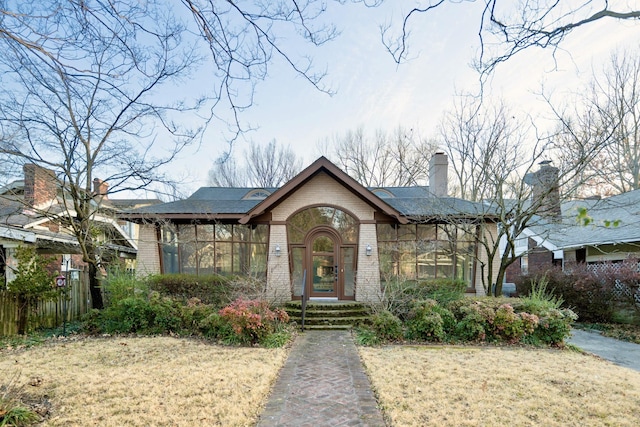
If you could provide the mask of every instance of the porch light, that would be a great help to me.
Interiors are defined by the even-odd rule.
[[[365,252],[367,257],[372,255],[372,248],[370,244],[367,244]]]
[[[276,257],[280,257],[281,253],[281,248],[279,244],[276,244],[274,251],[275,251],[275,255]]]

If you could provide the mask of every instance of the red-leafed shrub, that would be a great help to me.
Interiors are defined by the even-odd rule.
[[[261,300],[250,300],[238,299],[233,302],[219,311],[220,317],[229,324],[238,343],[245,344],[256,344],[261,342],[268,336],[277,332],[280,327],[286,324],[289,320],[289,316],[284,310],[278,309],[271,309],[267,301]]]

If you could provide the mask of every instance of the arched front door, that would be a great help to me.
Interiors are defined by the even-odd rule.
[[[312,298],[323,298],[354,299],[355,269],[355,246],[342,244],[340,236],[335,230],[323,227],[310,232],[305,240],[305,251],[304,262],[307,273],[306,287],[307,295]]]

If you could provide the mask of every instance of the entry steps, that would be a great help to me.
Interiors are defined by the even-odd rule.
[[[370,315],[370,311],[364,304],[352,301],[325,301],[309,300],[306,305],[305,322],[305,329],[312,330],[334,330],[338,329],[343,330],[352,328],[368,321]],[[284,308],[291,318],[297,325],[301,325],[301,301],[292,301],[285,304]]]

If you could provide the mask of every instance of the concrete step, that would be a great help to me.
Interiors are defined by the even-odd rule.
[[[367,307],[360,303],[349,301],[337,301],[333,302],[319,301],[309,301],[306,306],[305,319],[305,329],[348,329],[368,321],[370,313]],[[290,319],[300,325],[301,323],[301,301],[292,301],[284,305],[285,310],[289,313]]]

